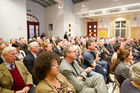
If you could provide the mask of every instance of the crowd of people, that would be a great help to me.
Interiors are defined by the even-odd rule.
[[[130,93],[140,93],[140,73],[138,72],[140,68],[140,41],[136,39],[122,38],[118,37],[114,38],[96,37],[89,36],[73,37],[67,36],[66,32],[63,40],[58,37],[47,37],[44,35],[40,37],[30,38],[27,43],[25,38],[22,37],[18,39],[16,38],[12,38],[9,43],[2,38],[0,38],[0,93],[108,93],[106,85],[110,82],[114,83],[110,77],[110,73],[115,75],[115,77],[119,83],[120,87],[121,93],[128,92],[126,88],[130,87],[132,90]]]

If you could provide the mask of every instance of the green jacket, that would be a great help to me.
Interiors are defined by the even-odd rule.
[[[13,85],[13,79],[11,74],[6,66],[4,62],[1,64],[0,65],[0,93],[14,93],[13,89],[12,91],[11,89]],[[20,74],[26,85],[29,84],[33,84],[32,80],[32,76],[28,71],[24,65],[23,62],[17,61],[16,60],[15,64]]]

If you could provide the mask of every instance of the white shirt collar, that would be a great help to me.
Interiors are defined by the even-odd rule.
[[[36,59],[37,55],[31,52]]]
[[[8,62],[4,62],[6,66],[10,71],[11,69],[10,65],[12,65],[8,63],[6,63]],[[12,64],[13,64],[13,68],[15,68],[15,64],[13,62]]]

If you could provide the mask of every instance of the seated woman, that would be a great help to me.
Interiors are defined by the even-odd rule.
[[[23,59],[26,55],[24,51],[22,50],[20,50],[20,45],[18,43],[14,43],[13,42],[12,47],[15,47],[17,51],[17,59],[18,61],[22,61]]]
[[[43,50],[48,52],[52,52],[53,49],[53,45],[51,43],[43,42],[42,45]]]
[[[120,93],[140,93],[140,62],[139,62],[135,64],[131,67],[130,71],[129,75],[130,73],[130,78],[126,79],[122,84],[120,89]]]
[[[131,50],[129,48],[125,47],[121,48],[120,49],[118,55],[117,53],[118,57],[118,62],[119,62],[115,69],[114,74],[115,72],[115,77],[116,77],[120,85],[121,85],[123,81],[127,78],[129,78],[129,74],[130,68],[128,67],[130,67],[129,63],[131,62],[133,57],[132,54]]]
[[[118,61],[117,55],[119,52],[120,45],[121,44],[117,43],[116,44],[115,43],[113,47],[115,52],[113,53],[110,65],[109,64],[110,70],[110,72],[113,73],[114,73],[114,72],[116,65],[118,65],[119,62]]]
[[[73,87],[66,79],[63,75],[59,73],[59,67],[58,63],[60,59],[59,60],[59,56],[56,53],[52,52],[44,52],[40,54],[37,58],[34,63],[33,74],[36,79],[40,80],[39,84],[38,84],[36,89],[36,93],[74,93],[75,91],[75,89]]]

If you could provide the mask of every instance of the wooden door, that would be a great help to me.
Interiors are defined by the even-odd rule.
[[[31,38],[40,36],[39,26],[39,22],[33,22],[27,21],[27,25],[28,35],[28,39]]]
[[[87,35],[90,36],[96,37],[97,35],[97,22],[88,22],[87,25]]]

